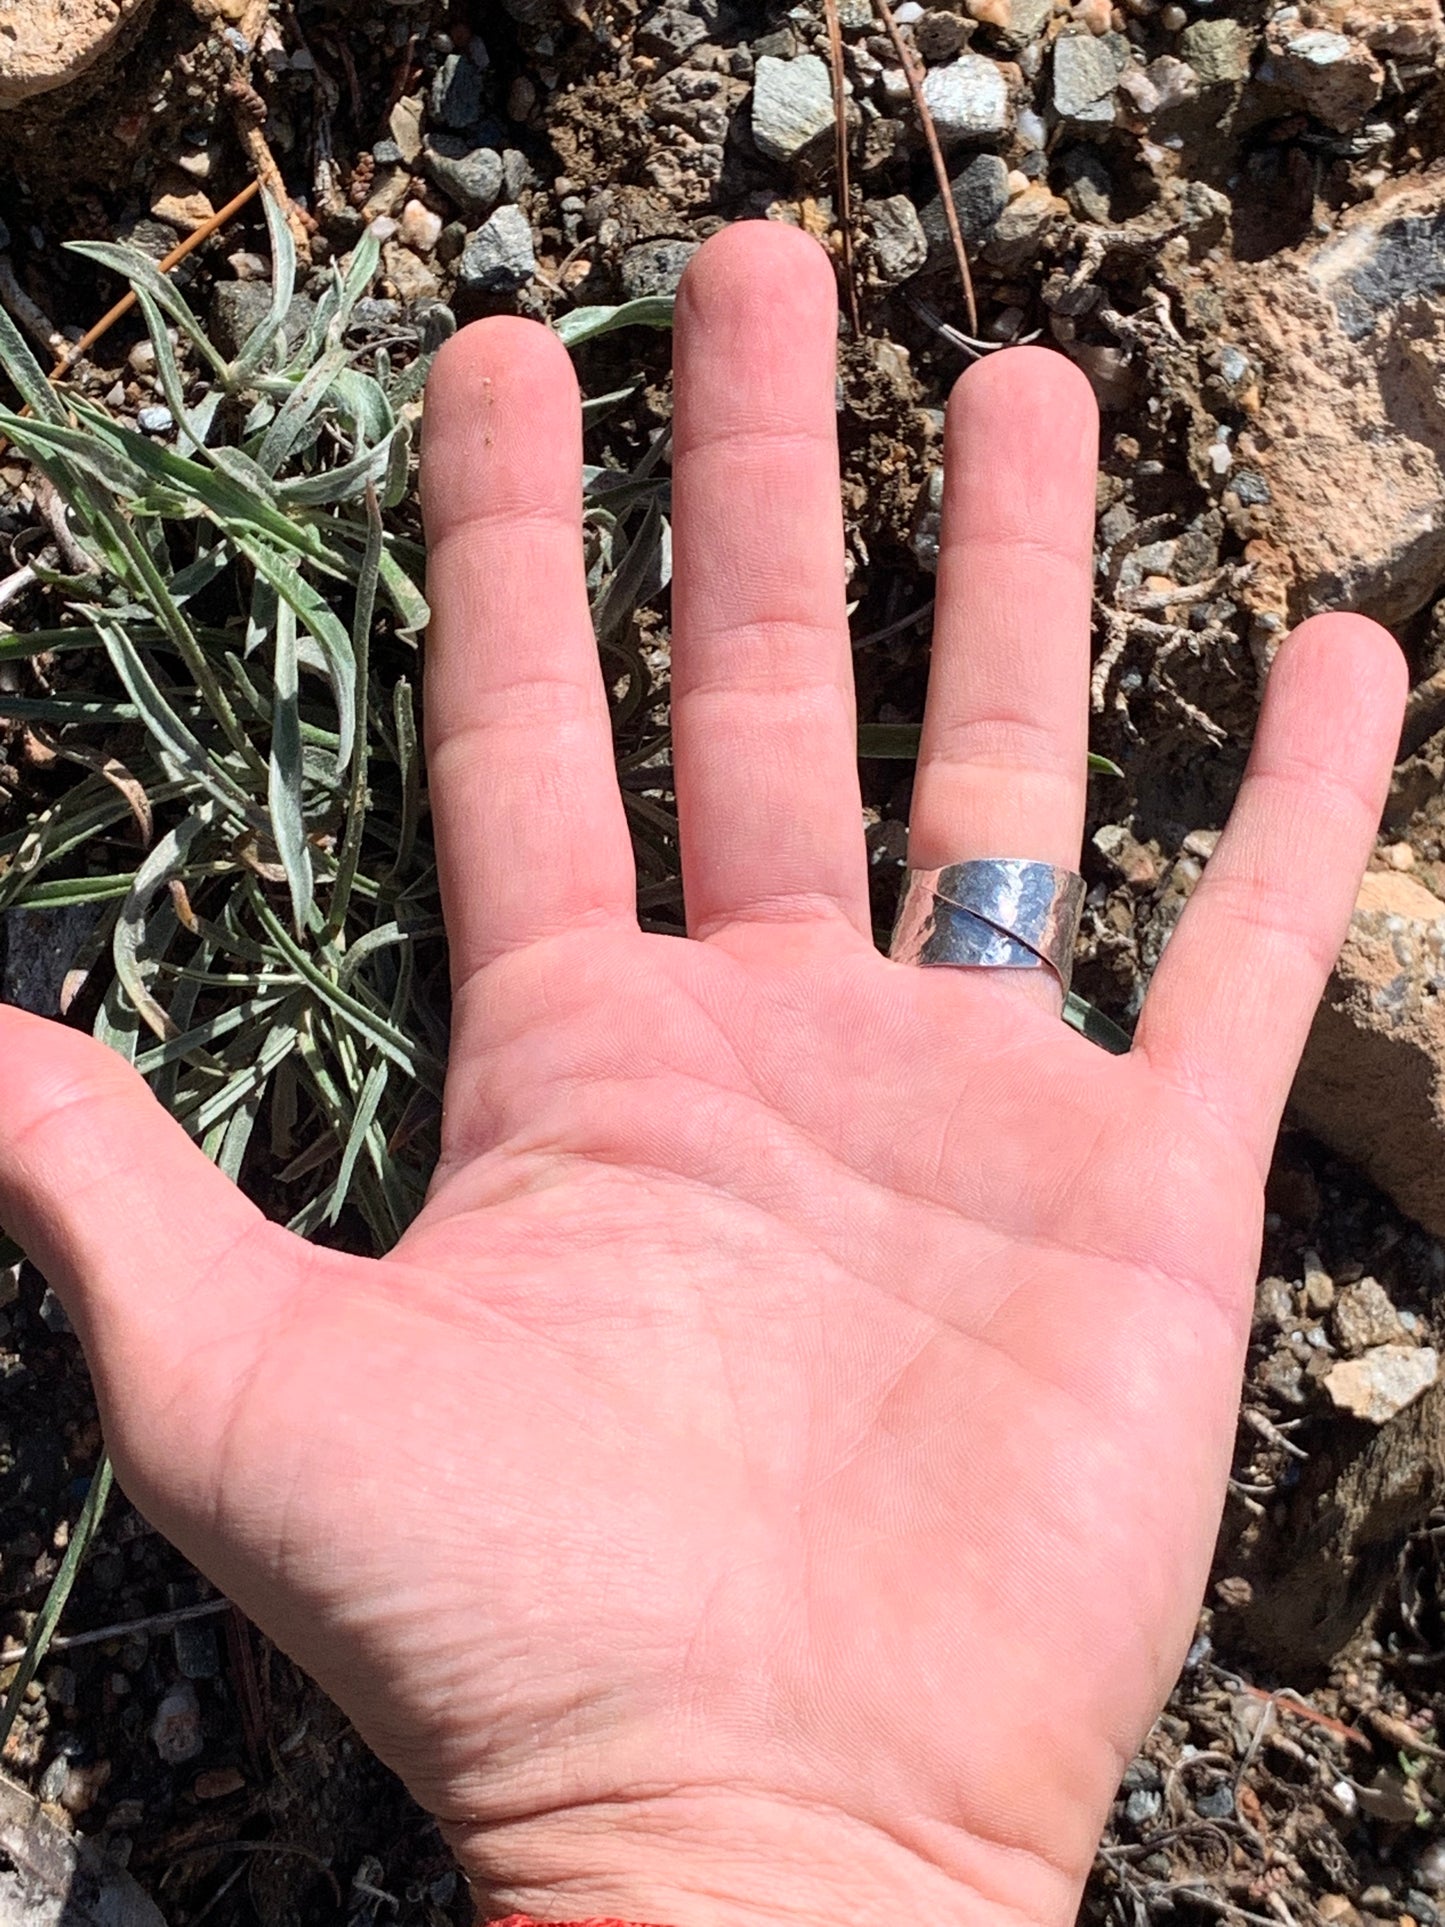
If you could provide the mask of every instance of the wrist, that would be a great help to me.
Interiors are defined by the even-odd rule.
[[[449,1837],[477,1897],[479,1926],[520,1914],[534,1921],[654,1923],[661,1927],[898,1927],[903,1916],[928,1920],[931,1927],[1071,1927],[1088,1862],[1077,1877],[1022,1850],[974,1840],[944,1828],[936,1841],[896,1838],[871,1823],[830,1809],[730,1789],[723,1792],[689,1790],[543,1816],[477,1832],[449,1829]]]

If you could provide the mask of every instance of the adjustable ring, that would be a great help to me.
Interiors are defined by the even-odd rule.
[[[919,966],[1051,970],[1066,994],[1071,981],[1074,953],[1084,905],[1085,882],[1079,873],[1036,861],[1011,857],[965,861],[933,869],[907,871],[889,953],[895,960]]]

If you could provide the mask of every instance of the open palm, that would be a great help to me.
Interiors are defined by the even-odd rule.
[[[1237,811],[1158,971],[1132,1055],[1113,1060],[1059,1023],[1057,987],[1038,973],[906,969],[872,947],[857,783],[834,431],[831,271],[800,234],[758,223],[711,241],[687,273],[678,312],[673,712],[690,940],[642,935],[581,566],[578,399],[564,352],[536,326],[485,321],[443,352],[428,401],[426,477],[436,618],[429,646],[430,770],[457,991],[441,1168],[422,1218],[379,1264],[304,1246],[267,1222],[212,1170],[121,1062],[73,1031],[0,1012],[0,1210],[62,1293],[84,1338],[122,1478],[134,1501],[330,1689],[448,1830],[489,1907],[692,1923],[1014,1915],[1052,1926],[1070,1919],[1107,1803],[1187,1644],[1222,1498],[1270,1146],[1291,1073],[1370,845],[1400,719],[1403,665],[1387,637],[1355,617],[1312,621],[1281,653]],[[919,865],[994,854],[1076,864],[1082,827],[1095,416],[1086,384],[1060,356],[1024,349],[978,366],[954,396],[932,680],[911,835]]]

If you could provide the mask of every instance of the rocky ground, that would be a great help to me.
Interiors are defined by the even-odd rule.
[[[868,724],[916,723],[926,675],[943,399],[967,360],[996,344],[1041,338],[1080,363],[1104,407],[1093,738],[1124,775],[1095,778],[1085,866],[1091,889],[1079,988],[1124,1025],[1212,849],[1239,777],[1269,659],[1288,623],[1318,608],[1360,608],[1396,626],[1418,682],[1375,868],[1318,1025],[1276,1164],[1234,1481],[1199,1637],[1169,1708],[1125,1779],[1085,1910],[1128,1927],[1171,1915],[1331,1927],[1436,1927],[1445,1906],[1442,1541],[1445,1530],[1445,1385],[1436,1381],[1445,1276],[1445,387],[1445,36],[1438,0],[1221,5],[1179,0],[900,0],[893,17],[930,109],[976,288],[979,339],[971,342],[941,194],[896,42],[868,0],[837,0],[852,180],[851,275],[846,263],[827,23],[820,2],[527,0],[449,10],[434,0],[195,0],[195,5],[27,0],[19,40],[0,48],[0,300],[63,348],[116,292],[60,242],[122,236],[161,256],[273,160],[302,210],[297,237],[318,272],[372,224],[385,239],[383,281],[364,317],[379,339],[416,340],[456,316],[512,309],[550,319],[582,305],[668,291],[703,238],[738,217],[802,224],[834,251],[845,318],[838,403],[861,711]],[[120,1503],[68,1611],[68,1630],[128,1629],[54,1652],[4,1762],[55,1817],[128,1866],[170,1922],[462,1921],[467,1907],[440,1842],[312,1688]],[[36,1277],[0,1274],[0,1629],[20,1638],[56,1567],[99,1440],[73,1338]],[[582,352],[586,391],[614,397],[590,432],[589,460],[629,465],[668,419],[666,338],[634,333]],[[180,273],[219,329],[243,329],[268,270],[254,207],[211,239]],[[151,433],[170,428],[147,347],[123,326],[88,365],[92,388]],[[864,764],[880,926],[891,912],[908,810],[907,764]],[[47,780],[45,747],[20,729],[0,743],[0,830],[21,819]],[[0,463],[0,531],[19,567],[51,526],[21,462]],[[645,904],[663,927],[679,914],[663,843],[645,864]],[[54,996],[20,982],[29,951],[11,914],[6,995]],[[653,606],[637,639],[665,680],[665,609]]]

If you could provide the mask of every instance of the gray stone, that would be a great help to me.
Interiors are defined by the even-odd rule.
[[[1253,1325],[1256,1330],[1286,1329],[1295,1319],[1294,1293],[1288,1281],[1275,1274],[1261,1279],[1256,1288]]]
[[[422,151],[422,128],[423,105],[419,94],[401,98],[392,109],[388,121],[390,136],[404,162],[410,165],[417,161]]]
[[[270,311],[273,291],[264,282],[217,282],[212,293],[210,318],[213,339],[220,352],[229,359],[235,358]],[[295,353],[305,338],[315,313],[315,304],[305,295],[297,294],[288,308],[282,330],[285,353]]]
[[[1343,1361],[1332,1368],[1323,1381],[1334,1404],[1371,1423],[1381,1426],[1406,1408],[1437,1380],[1440,1357],[1433,1348],[1387,1345],[1374,1348],[1358,1359]]]
[[[1253,40],[1249,29],[1240,21],[1231,18],[1215,17],[1196,20],[1184,31],[1180,41],[1180,53],[1206,87],[1240,82],[1249,75]]]
[[[941,537],[941,517],[944,483],[944,472],[941,465],[930,469],[923,489],[920,494],[910,546],[920,569],[929,574],[936,574],[939,561]]]
[[[1331,298],[1343,330],[1351,340],[1363,340],[1402,302],[1415,296],[1445,294],[1445,208],[1445,204],[1392,220],[1386,218],[1373,235],[1369,247],[1341,245],[1322,249],[1311,279]]]
[[[8,1927],[166,1927],[162,1914],[129,1873],[121,1870],[99,1844],[58,1824],[28,1791],[6,1778],[0,1779],[0,1920]]]
[[[1151,1824],[1157,1819],[1162,1809],[1162,1794],[1155,1789],[1137,1788],[1129,1793],[1125,1808],[1126,1819],[1135,1827],[1142,1828]]]
[[[1111,211],[1110,202],[1113,185],[1108,169],[1097,149],[1091,146],[1074,146],[1060,158],[1060,171],[1064,184],[1064,194],[1074,213],[1082,219],[1103,225],[1109,223]]]
[[[454,137],[434,136],[428,141],[422,156],[423,169],[433,184],[467,216],[475,220],[484,219],[495,206],[503,191],[504,171],[501,154],[488,146],[473,147]]]
[[[535,271],[536,263],[531,226],[525,215],[515,205],[506,205],[497,209],[469,240],[459,263],[459,279],[465,288],[474,293],[512,293],[525,285]]]
[[[917,211],[908,196],[900,194],[864,203],[864,210],[871,222],[874,262],[879,279],[889,286],[901,283],[920,271],[928,259],[928,243]]]
[[[923,79],[922,92],[944,146],[971,139],[987,139],[1006,132],[1009,122],[1009,100],[1007,83],[1000,65],[980,54],[965,54],[945,66],[932,69]]]
[[[1332,1331],[1337,1345],[1346,1355],[1357,1356],[1375,1346],[1405,1342],[1406,1333],[1396,1308],[1381,1284],[1374,1277],[1367,1277],[1339,1290],[1332,1311]]]
[[[635,44],[642,53],[665,59],[677,60],[717,31],[721,22],[721,9],[716,0],[667,0],[666,4],[657,7],[640,22],[635,35]]]
[[[1066,207],[1043,182],[1031,182],[1026,190],[1012,198],[999,217],[988,239],[985,250],[987,261],[1001,269],[1012,271],[1032,260],[1038,251],[1046,228],[1066,213]]]
[[[964,49],[973,30],[973,23],[960,14],[942,9],[934,9],[924,13],[914,28],[914,41],[919,53],[930,63],[950,60]]]
[[[169,1765],[182,1764],[197,1756],[204,1748],[199,1701],[194,1685],[183,1677],[170,1687],[160,1703],[151,1728],[151,1739],[162,1760]]]
[[[168,435],[175,427],[174,419],[169,408],[161,404],[154,404],[138,410],[137,424],[143,434],[154,436]]]
[[[751,110],[752,133],[757,147],[767,158],[787,162],[801,154],[834,126],[831,80],[826,64],[819,57],[805,53],[787,61],[766,55],[757,60]]]
[[[503,148],[502,154],[504,194],[508,200],[517,200],[525,192],[535,188],[539,185],[539,177],[533,165],[524,153],[515,148]]]
[[[1114,121],[1116,91],[1120,76],[1129,60],[1128,43],[1116,34],[1096,35],[1087,33],[1062,35],[1053,45],[1052,99],[1055,112],[1063,119],[1090,125],[1108,125]]]
[[[1236,468],[1232,471],[1228,489],[1243,507],[1265,507],[1273,501],[1272,492],[1264,478],[1251,470]]]
[[[1008,26],[1000,31],[1004,44],[1012,50],[1018,50],[1038,39],[1044,32],[1053,15],[1053,0],[1012,0]]]
[[[433,123],[457,131],[464,131],[476,124],[482,116],[482,77],[476,66],[461,54],[452,54],[443,62],[433,81],[429,98],[430,115]]]
[[[698,250],[699,242],[680,239],[660,239],[640,243],[626,250],[620,265],[620,276],[624,292],[630,299],[674,293],[687,263]]]
[[[1008,171],[1002,159],[993,153],[978,154],[950,183],[951,196],[964,240],[978,246],[988,239],[1008,203]],[[935,196],[922,211],[921,222],[928,245],[930,259],[942,259],[952,248],[941,194]]]
[[[1381,97],[1385,72],[1365,43],[1326,29],[1307,29],[1298,19],[1272,23],[1266,37],[1268,56],[1259,73],[1259,79],[1277,87],[1336,132],[1355,130]]]

